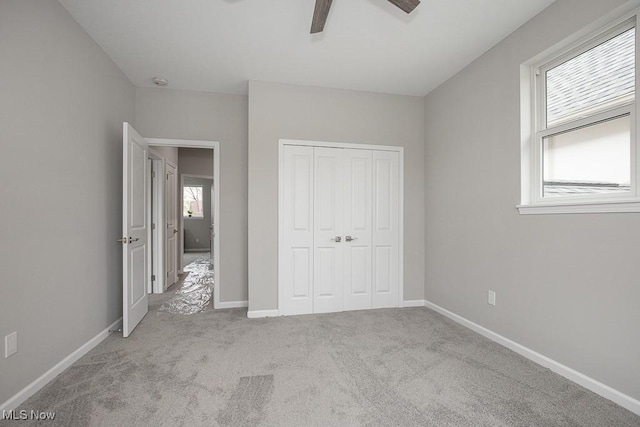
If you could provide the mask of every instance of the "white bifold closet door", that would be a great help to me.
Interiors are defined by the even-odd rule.
[[[281,170],[282,210],[281,214],[282,239],[279,253],[280,311],[283,315],[330,312],[399,306],[399,168],[397,152],[286,145]]]
[[[344,251],[343,220],[344,194],[343,190],[344,166],[343,150],[317,147],[312,149],[314,153],[314,182],[313,186],[314,214],[314,230],[313,239],[314,257],[313,280],[314,296],[313,313],[321,313],[343,311],[343,257]]]
[[[344,154],[344,163],[343,170],[345,175],[341,185],[344,191],[343,224],[344,243],[343,248],[344,252],[343,259],[344,264],[343,285],[344,309],[351,310],[368,309],[372,307],[372,244],[373,240],[372,223],[373,178],[372,171],[372,150],[342,150]]]
[[[400,222],[399,213],[399,157],[397,152],[379,151],[373,151],[373,184],[374,188],[373,203],[373,271],[372,308],[400,307],[399,294],[399,244],[400,240],[399,227]]]

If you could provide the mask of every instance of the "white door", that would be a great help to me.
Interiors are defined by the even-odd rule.
[[[313,312],[314,246],[314,208],[313,187],[314,147],[284,146],[281,168],[280,219],[281,237],[279,255],[279,306],[282,315],[308,314]]]
[[[344,154],[342,149],[314,147],[314,236],[314,278],[313,282],[314,292],[313,313],[320,313],[341,311],[344,305],[343,290],[343,250],[344,246],[343,219],[344,195],[343,197]]]
[[[371,277],[372,271],[372,151],[344,149],[344,177],[343,181],[344,195],[344,247],[344,272],[343,276],[344,296],[344,310],[355,310],[368,309],[372,307]]]
[[[126,121],[123,125],[123,239],[123,336],[127,338],[148,311],[147,287],[150,278],[148,230],[149,232],[148,198],[150,182],[147,166],[148,150],[148,144]]]
[[[372,308],[396,307],[400,306],[399,295],[399,235],[399,211],[399,152],[383,151],[373,151],[373,158],[373,242],[373,293]]]
[[[166,230],[167,242],[166,249],[167,283],[167,288],[177,282],[177,259],[178,237],[177,208],[177,167],[173,164],[167,161],[166,168],[166,223],[167,223]]]

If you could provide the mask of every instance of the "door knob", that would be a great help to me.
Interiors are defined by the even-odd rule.
[[[332,240],[338,243],[341,242],[341,236],[337,236],[331,239]]]
[[[135,238],[129,237],[129,243],[136,242],[140,240],[139,238]]]
[[[175,234],[179,232],[177,231],[179,230],[175,229],[173,230],[173,234]]]
[[[128,238],[125,237],[117,239],[117,243],[118,242],[126,244],[127,243],[127,239]]]
[[[358,240],[357,239],[356,237],[349,236],[345,236],[345,240],[348,242],[350,242],[354,240]]]

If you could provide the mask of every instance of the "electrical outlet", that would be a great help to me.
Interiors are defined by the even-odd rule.
[[[488,304],[494,306],[496,305],[496,293],[493,291],[489,290],[488,293]]]
[[[5,336],[5,358],[7,358],[16,353],[17,353],[18,349],[17,344],[17,331]]]

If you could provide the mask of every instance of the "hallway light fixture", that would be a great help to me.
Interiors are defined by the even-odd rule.
[[[155,77],[152,79],[154,84],[161,87],[166,87],[168,84],[168,80],[167,80],[164,78],[159,77]]]

